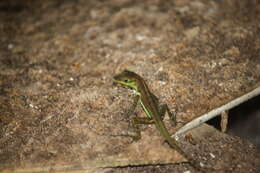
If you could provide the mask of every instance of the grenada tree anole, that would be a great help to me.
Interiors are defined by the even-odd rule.
[[[203,172],[203,168],[189,155],[182,150],[179,146],[176,140],[172,138],[171,137],[163,121],[166,112],[167,110],[168,115],[175,125],[176,123],[176,119],[175,114],[172,114],[169,109],[166,103],[160,106],[159,103],[158,99],[149,89],[147,85],[143,79],[137,74],[133,72],[126,70],[123,71],[123,72],[115,76],[114,79],[115,82],[128,87],[134,90],[135,92],[135,99],[132,110],[133,112],[138,103],[140,104],[147,116],[148,117],[135,117],[131,120],[135,127],[138,124],[149,124],[154,123],[161,134],[166,140],[170,146],[184,156],[191,163],[193,167]],[[139,130],[136,132],[138,132],[135,136],[131,136],[135,140],[141,139],[141,135]]]

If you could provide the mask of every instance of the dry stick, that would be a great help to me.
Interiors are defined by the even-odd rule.
[[[234,100],[211,111],[205,114],[204,114],[188,123],[178,130],[173,136],[178,139],[178,136],[180,136],[186,132],[192,129],[213,118],[225,111],[226,111],[248,100],[256,96],[260,95],[260,87],[258,87],[250,92],[237,98]]]

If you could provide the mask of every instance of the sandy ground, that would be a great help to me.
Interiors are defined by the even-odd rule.
[[[44,1],[0,1],[0,155],[0,167],[2,171],[47,172],[90,172],[100,167],[124,167],[115,169],[97,170],[111,172],[182,172],[186,171],[197,172],[189,163],[182,163],[186,159],[166,145],[154,126],[141,126],[142,138],[137,143],[126,137],[110,137],[116,134],[127,133],[132,130],[128,128],[129,117],[123,116],[132,103],[132,94],[127,89],[113,85],[112,78],[126,68],[141,75],[161,102],[167,103],[172,111],[177,111],[177,121],[187,122],[258,87],[260,80],[260,6],[257,0],[208,1],[204,0],[190,1],[186,0],[164,1],[157,0],[145,1],[116,0],[106,1],[57,1],[48,0]],[[187,137],[180,140],[184,150],[193,155],[195,159],[218,172],[260,172],[259,150],[252,144],[239,138],[218,133],[203,140],[198,137]],[[166,116],[166,126],[172,133],[182,126],[172,127]],[[139,116],[145,116],[139,107],[134,113]]]

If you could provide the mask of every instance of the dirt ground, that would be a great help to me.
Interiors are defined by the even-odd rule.
[[[260,3],[256,0],[238,0],[218,1],[198,0],[194,1],[184,0],[165,1],[161,0],[140,1],[134,0],[112,0],[108,1],[84,0],[69,1],[53,0],[37,1],[31,0],[17,1],[0,1],[0,148],[0,171],[5,172],[148,172],[198,172],[177,152],[168,147],[153,125],[141,126],[142,139],[134,143],[129,137],[116,136],[119,134],[125,134],[132,130],[127,127],[129,118],[124,116],[132,103],[132,93],[125,88],[113,85],[113,76],[125,69],[134,71],[143,77],[153,92],[162,102],[167,103],[172,111],[177,111],[177,121],[187,122],[252,90],[260,86]],[[182,148],[204,166],[212,168],[214,172],[260,172],[260,151],[256,146],[237,137],[232,137],[212,129],[210,135],[195,129],[195,134],[179,140]],[[172,127],[166,116],[166,126],[173,134],[182,124]],[[145,116],[139,107],[134,115]]]

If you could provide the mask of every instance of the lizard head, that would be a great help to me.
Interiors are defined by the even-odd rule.
[[[115,76],[114,79],[115,82],[131,88],[137,90],[138,85],[138,81],[139,81],[141,77],[135,73],[127,70],[124,70],[123,72]]]

